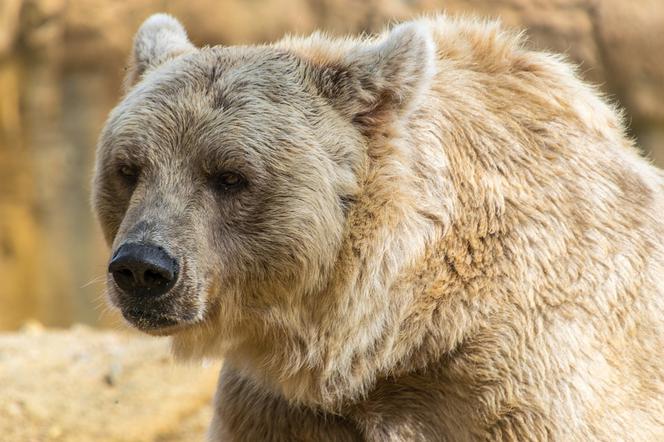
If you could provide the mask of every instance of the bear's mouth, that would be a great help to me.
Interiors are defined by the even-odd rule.
[[[181,278],[180,283],[163,294],[156,296],[151,296],[139,293],[129,293],[120,288],[110,273],[107,282],[109,300],[114,307],[118,309],[129,325],[144,333],[155,336],[168,336],[173,335],[204,322],[210,313],[209,301],[201,292],[208,293],[199,287],[193,287],[183,282],[186,278]]]
[[[198,323],[204,318],[205,307],[191,300],[184,293],[172,292],[167,297],[153,298],[130,296],[118,290],[115,286],[111,284],[109,292],[111,303],[119,310],[126,321],[132,326],[140,331],[151,335],[160,336],[172,335]]]
[[[122,313],[125,319],[140,329],[149,329],[173,327],[179,325],[180,321],[176,318],[170,315],[158,313],[153,311],[135,308],[131,308],[127,309],[122,309]]]
[[[131,307],[121,307],[120,310],[124,318],[133,326],[139,330],[148,334],[162,336],[171,335],[198,322],[198,315],[184,313],[179,315],[174,315],[143,308]]]

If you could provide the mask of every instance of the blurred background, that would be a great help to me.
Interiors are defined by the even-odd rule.
[[[55,328],[78,323],[107,327],[121,322],[111,313],[107,313],[103,296],[107,252],[89,205],[91,171],[97,135],[107,114],[120,96],[124,65],[135,30],[149,14],[164,10],[181,19],[196,45],[245,44],[271,41],[287,33],[308,33],[318,28],[337,34],[377,31],[390,22],[423,13],[443,11],[499,18],[509,27],[527,29],[531,47],[564,53],[579,64],[583,77],[596,84],[627,110],[630,131],[653,161],[664,167],[664,0],[367,0],[111,0],[0,0],[0,330],[14,330],[30,319]]]

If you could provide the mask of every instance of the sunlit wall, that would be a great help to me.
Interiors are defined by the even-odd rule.
[[[377,30],[395,20],[438,11],[499,17],[510,27],[527,27],[532,47],[563,52],[580,64],[580,74],[597,84],[626,109],[631,132],[654,160],[664,166],[664,2],[656,0],[625,1],[621,0],[470,0],[466,1],[256,0],[246,1],[210,0],[160,1],[152,0],[0,0],[0,328],[15,328],[31,318],[55,327],[77,322],[110,325],[119,321],[113,313],[108,313],[103,295],[107,251],[95,223],[89,205],[90,178],[97,134],[105,117],[119,97],[124,65],[133,33],[142,20],[153,12],[169,11],[182,20],[196,44],[232,44],[270,41],[286,33],[307,33],[319,28],[334,34]]]

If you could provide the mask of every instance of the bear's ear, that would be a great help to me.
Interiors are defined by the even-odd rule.
[[[413,106],[426,92],[435,73],[436,58],[434,41],[427,25],[415,21],[397,26],[388,33],[385,39],[372,42],[352,49],[339,60],[324,62],[315,68],[314,80],[320,93],[343,115],[357,124],[365,126],[375,125],[385,118],[398,117],[408,112]]]
[[[178,20],[167,14],[159,13],[151,16],[141,25],[134,38],[133,48],[125,80],[125,87],[128,88],[135,84],[147,70],[160,65],[164,62],[181,54],[195,50],[195,48],[188,38],[185,30]]]

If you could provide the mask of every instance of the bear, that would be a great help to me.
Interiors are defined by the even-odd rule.
[[[217,441],[287,441],[664,440],[664,176],[640,152],[628,136],[621,112],[593,87],[583,82],[564,57],[529,49],[523,37],[493,21],[437,15],[404,22],[373,36],[334,38],[320,32],[263,45],[195,47],[176,18],[159,13],[147,19],[136,34],[126,76],[126,93],[108,118],[98,141],[93,188],[93,206],[111,251],[107,283],[110,301],[131,325],[148,334],[172,336],[172,351],[179,359],[224,358],[208,438]]]

